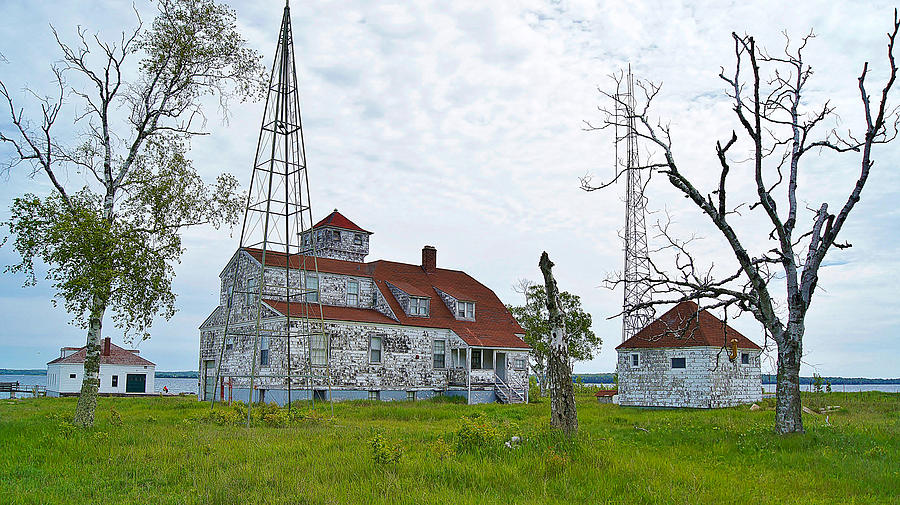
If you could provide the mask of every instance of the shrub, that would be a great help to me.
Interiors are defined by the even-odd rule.
[[[443,437],[440,437],[431,444],[430,453],[436,456],[439,460],[443,461],[453,455],[453,448]]]
[[[376,433],[370,442],[371,447],[375,464],[380,466],[397,463],[402,455],[402,451],[399,445],[388,442],[382,433]]]
[[[109,412],[109,423],[114,426],[122,426],[123,422],[123,419],[120,413],[114,407],[110,407]]]
[[[495,423],[490,420],[485,414],[481,413],[471,416],[464,416],[462,419],[462,426],[456,431],[456,443],[458,451],[473,451],[477,452],[498,447],[500,441],[501,435],[500,431]]]

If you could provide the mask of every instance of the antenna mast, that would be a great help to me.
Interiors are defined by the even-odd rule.
[[[263,268],[247,270],[239,263],[232,268],[227,284],[225,325],[216,374],[216,384],[225,377],[235,380],[237,386],[249,390],[247,421],[254,401],[263,401],[262,390],[286,389],[288,409],[295,389],[306,389],[307,398],[312,401],[314,387],[331,389],[329,340],[325,330],[318,279],[316,240],[301,240],[302,235],[312,239],[312,216],[305,149],[300,110],[300,104],[289,9],[285,5],[276,52],[270,77],[240,241],[241,250],[250,250]],[[226,341],[243,351],[239,357],[231,358],[225,356]],[[223,359],[233,365],[231,373],[223,373]],[[250,357],[251,363],[234,363]]]
[[[635,107],[633,75],[629,64],[624,93],[617,92],[615,103],[616,123],[616,173],[624,169],[626,177],[624,246],[625,244],[623,323],[622,342],[626,340],[641,330],[650,323],[655,313],[653,307],[635,308],[638,304],[652,300],[649,282],[650,270],[645,221],[647,200],[644,194],[643,172],[640,168],[637,137],[635,133]],[[619,124],[624,126],[625,156],[623,160],[618,157],[619,145],[623,137],[619,135]]]

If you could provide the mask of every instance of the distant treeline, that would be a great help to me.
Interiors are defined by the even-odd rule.
[[[879,384],[900,384],[900,378],[890,378],[884,379],[870,378],[822,377],[823,385],[829,382],[833,385],[856,385]],[[583,383],[592,384],[596,383],[603,384],[610,384],[614,383],[614,373],[601,373],[599,374],[573,374],[573,380],[577,381],[580,377]],[[762,384],[776,384],[776,376],[772,374],[762,374]],[[805,385],[814,383],[814,377],[800,377],[800,383]]]
[[[884,379],[870,378],[862,378],[826,377],[822,376],[822,384],[829,383],[833,385],[859,385],[882,384],[900,384],[900,378],[888,378]],[[762,374],[762,384],[776,384],[776,375],[772,374]],[[814,384],[814,377],[800,377],[800,384]]]
[[[160,378],[198,378],[198,373],[195,371],[155,371],[155,377]],[[46,375],[46,369],[10,369],[0,368],[0,375]]]

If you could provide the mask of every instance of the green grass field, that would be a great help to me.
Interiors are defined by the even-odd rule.
[[[843,409],[829,416],[805,415],[806,436],[781,437],[772,433],[773,410],[750,411],[747,407],[717,410],[644,410],[599,404],[587,394],[578,396],[580,435],[569,441],[548,429],[549,403],[511,406],[495,405],[472,406],[436,401],[385,403],[351,402],[335,404],[333,420],[296,407],[291,418],[272,410],[252,428],[230,425],[241,413],[222,407],[212,416],[208,405],[187,398],[100,398],[95,429],[84,431],[67,424],[74,409],[74,399],[0,400],[0,503],[184,504],[327,503],[341,504],[472,503],[780,503],[825,504],[900,503],[900,395],[883,393],[832,393],[803,396],[808,405],[840,405]],[[510,450],[503,443],[515,434],[522,442]]]

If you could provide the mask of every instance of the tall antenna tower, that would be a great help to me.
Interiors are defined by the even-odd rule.
[[[650,323],[655,313],[653,307],[635,308],[640,303],[650,301],[651,297],[649,282],[650,269],[645,222],[647,200],[644,194],[643,172],[640,167],[637,137],[635,130],[635,105],[633,76],[629,64],[624,93],[618,88],[615,103],[616,123],[616,173],[623,169],[626,175],[625,216],[625,231],[624,235],[625,251],[624,274],[623,330],[622,337],[623,342],[641,330]],[[619,158],[619,144],[624,136],[625,152],[624,160]],[[623,136],[618,133],[621,124],[626,129]]]
[[[313,225],[304,141],[300,112],[299,89],[295,65],[289,6],[285,4],[276,53],[267,89],[266,102],[251,179],[240,242],[241,249],[254,249],[264,267],[249,277],[239,268],[233,267],[227,297],[224,334],[221,345],[216,375],[216,385],[224,377],[241,380],[250,390],[247,417],[248,426],[255,391],[262,381],[267,387],[286,386],[289,409],[294,385],[306,390],[312,400],[312,385],[326,385],[331,388],[328,341],[325,330],[318,282],[306,282],[311,277],[318,279],[316,241],[310,233]],[[226,342],[235,340],[252,343],[250,374],[222,374],[222,364]],[[268,356],[269,345],[283,359],[266,367],[284,372],[260,374],[261,351],[265,350]],[[284,319],[273,324],[264,314],[271,314],[269,307],[282,301]],[[244,304],[235,304],[235,296],[243,297]],[[301,241],[303,234],[312,240]]]

